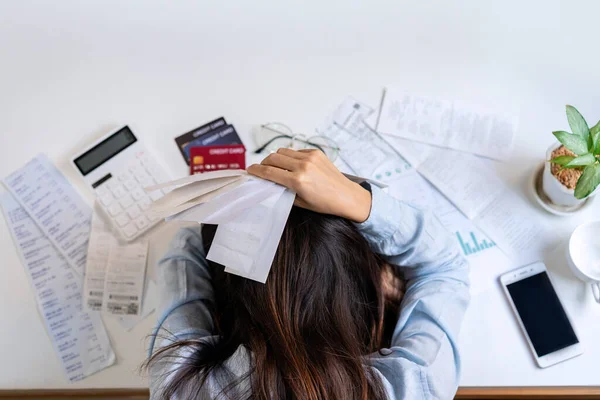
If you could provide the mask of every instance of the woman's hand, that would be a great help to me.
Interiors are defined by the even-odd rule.
[[[345,177],[329,160],[320,150],[303,150],[297,151],[281,147],[277,152],[269,155],[259,164],[252,165],[246,170],[252,175],[278,183],[296,192],[295,205],[317,212],[339,216],[357,222],[363,222],[369,217],[371,206],[371,194],[365,189]]]

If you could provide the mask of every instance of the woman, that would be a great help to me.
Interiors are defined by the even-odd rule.
[[[205,257],[214,233],[214,226],[182,230],[172,242],[171,248],[158,267],[158,278],[163,297],[159,326],[163,332],[152,348],[149,363],[152,398],[249,399],[452,399],[458,385],[459,359],[456,341],[462,319],[468,303],[468,267],[437,220],[419,209],[394,199],[375,187],[361,186],[347,180],[321,152],[282,149],[247,169],[249,173],[290,188],[297,193],[296,201],[285,228],[266,285],[223,272],[223,267],[207,261]],[[386,303],[398,298],[395,274],[386,273],[390,265],[406,279],[406,291],[392,325],[389,342],[385,334]]]

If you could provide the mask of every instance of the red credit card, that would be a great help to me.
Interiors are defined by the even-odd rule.
[[[190,174],[192,175],[204,172],[231,169],[245,169],[245,147],[242,145],[220,145],[216,146],[199,146],[190,148]]]

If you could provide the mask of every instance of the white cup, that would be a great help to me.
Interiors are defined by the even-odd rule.
[[[569,240],[567,255],[568,264],[575,275],[580,279],[591,284],[593,294],[596,302],[600,303],[600,221],[592,221],[594,222],[585,223],[577,227],[573,232]]]

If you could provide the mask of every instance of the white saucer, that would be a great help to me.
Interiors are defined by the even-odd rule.
[[[570,216],[580,211],[587,209],[592,204],[594,197],[589,197],[577,205],[571,206],[563,206],[553,203],[543,191],[543,180],[544,162],[536,169],[532,175],[531,186],[533,196],[539,205],[547,211],[553,214],[561,216]]]

